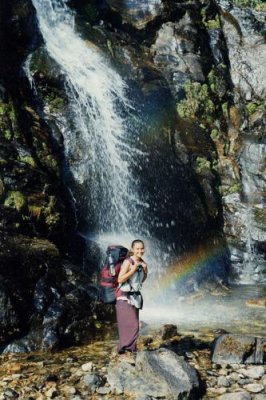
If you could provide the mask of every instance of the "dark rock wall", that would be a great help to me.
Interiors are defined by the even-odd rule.
[[[1,45],[0,78],[0,239],[1,243],[0,256],[0,348],[15,340],[12,349],[16,351],[32,350],[37,347],[52,348],[63,342],[70,344],[95,331],[96,316],[94,303],[98,293],[87,276],[75,268],[71,262],[82,262],[83,242],[75,236],[76,221],[75,211],[71,197],[62,180],[61,171],[62,156],[60,146],[52,136],[50,129],[42,117],[41,110],[34,97],[22,67],[23,62],[29,53],[42,43],[38,32],[34,10],[30,1],[17,1],[11,2],[7,1],[1,2],[0,41]],[[19,339],[27,334],[26,339]]]

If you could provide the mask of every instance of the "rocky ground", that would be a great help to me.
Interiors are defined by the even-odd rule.
[[[115,348],[116,341],[112,338],[55,353],[7,354],[1,356],[0,377],[0,400],[15,398],[33,400],[39,400],[52,398],[77,400],[82,399],[133,399],[144,400],[160,398],[171,399],[177,398],[173,394],[165,395],[161,393],[154,393],[154,388],[149,387],[150,393],[145,392],[144,387],[151,383],[154,378],[153,374],[147,369],[142,378],[146,381],[142,391],[140,386],[133,390],[125,385],[124,390],[119,390],[115,382],[119,377],[114,377],[120,367],[124,372],[131,371],[130,379],[132,386],[137,379],[136,373],[141,357],[154,354],[160,349],[168,355],[173,353],[178,354],[179,360],[183,360],[196,370],[200,382],[197,393],[190,397],[186,394],[179,398],[234,400],[262,400],[266,398],[266,365],[259,365],[240,363],[212,362],[212,344],[214,339],[218,337],[229,337],[220,331],[216,331],[185,333],[178,333],[175,325],[165,325],[151,335],[142,335],[139,341],[139,351],[135,367],[119,360],[116,355]],[[221,348],[216,349],[216,353],[221,354]],[[160,388],[163,387],[163,382],[159,382]]]

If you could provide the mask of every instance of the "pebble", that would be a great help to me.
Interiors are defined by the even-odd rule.
[[[266,388],[266,375],[264,375],[261,380],[261,382]]]
[[[90,362],[83,364],[81,367],[81,369],[85,372],[91,372],[93,367],[93,363],[91,362]]]
[[[264,390],[264,386],[260,384],[252,383],[254,384],[249,384],[244,386],[244,390],[245,389],[252,393],[259,393],[263,391]]]
[[[58,377],[56,375],[52,374],[49,375],[48,375],[45,377],[45,381],[50,382],[56,382],[58,381]]]
[[[226,391],[226,388],[208,388],[207,391],[208,394],[211,395],[221,395],[225,393],[226,393],[227,389]]]
[[[251,397],[249,393],[245,392],[238,392],[236,393],[227,393],[223,395],[218,398],[220,400],[251,400]]]
[[[252,383],[252,380],[250,379],[240,378],[242,379],[239,379],[238,383],[241,385],[246,385]]]
[[[19,394],[14,390],[10,388],[7,388],[4,393],[5,396],[9,398],[18,398],[19,396]]]
[[[53,399],[54,398],[59,394],[56,388],[53,387],[51,388],[45,392],[45,395],[49,398]]]
[[[77,391],[75,387],[71,386],[64,386],[60,389],[67,394],[72,395],[76,394]]]
[[[219,376],[220,375],[225,376],[228,374],[228,371],[222,368],[218,371]]]
[[[111,391],[110,387],[108,387],[102,386],[104,387],[100,387],[95,391],[99,394],[103,394],[101,395],[109,394]]]
[[[219,376],[217,382],[218,386],[229,387],[230,385],[230,383],[228,379],[224,376]]]
[[[239,381],[240,377],[243,377],[243,375],[240,375],[240,374],[236,372],[233,372],[228,375],[228,379],[229,379],[235,382]]]
[[[255,366],[250,368],[249,368],[245,370],[241,370],[242,374],[246,376],[253,379],[259,379],[263,376],[265,372],[264,373],[264,368],[261,366]]]

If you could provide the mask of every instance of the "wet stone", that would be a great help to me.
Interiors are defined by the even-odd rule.
[[[238,374],[240,373],[233,372],[232,373],[228,375],[228,379],[233,382],[238,382],[241,377],[243,378],[245,376]]]
[[[235,393],[227,393],[223,395],[218,398],[220,400],[251,400],[251,397],[249,393],[245,392],[237,392]]]
[[[260,384],[252,383],[254,384],[249,384],[244,386],[245,389],[252,393],[259,393],[263,391],[264,390],[264,386]]]
[[[92,391],[94,391],[100,386],[101,382],[101,380],[99,376],[95,374],[86,374],[83,379],[84,383],[89,386]]]
[[[160,335],[163,341],[164,340],[169,339],[173,337],[177,336],[178,332],[177,331],[177,326],[172,324],[165,324],[162,329],[160,333]]]
[[[66,379],[70,377],[71,376],[71,372],[67,371],[61,371],[59,374],[59,378],[62,379]]]
[[[19,394],[14,390],[10,388],[9,388],[5,390],[4,395],[8,398],[18,398],[19,396]]]
[[[58,396],[59,393],[58,392],[56,388],[51,388],[45,392],[45,394],[47,397],[52,399]]]
[[[250,378],[256,379],[260,379],[264,374],[264,368],[261,366],[255,366],[251,368],[249,368],[245,371],[245,375]]]
[[[81,367],[82,371],[87,372],[93,371],[92,370],[93,366],[92,362],[90,362],[83,364]]]
[[[49,375],[48,374],[45,378],[45,381],[50,382],[57,382],[58,380],[58,376],[53,374]]]
[[[241,378],[241,380],[240,378],[238,382],[240,386],[241,384],[242,386],[245,385],[252,383],[252,380],[250,379]]]
[[[230,386],[230,382],[229,381],[226,377],[222,376],[220,376],[217,381],[218,385],[219,386],[228,387]]]
[[[97,393],[99,394],[106,395],[104,394],[109,394],[111,392],[111,388],[109,387],[107,387],[103,386],[105,387],[100,387],[97,389],[96,390]]]

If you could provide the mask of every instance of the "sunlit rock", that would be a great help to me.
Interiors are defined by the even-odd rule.
[[[166,349],[161,349],[154,351],[144,351],[137,353],[136,363],[135,367],[125,362],[120,362],[116,365],[111,365],[108,370],[107,379],[113,391],[130,395],[161,397],[168,399],[177,399],[181,398],[186,399],[192,398],[198,393],[199,387],[199,381],[195,369],[185,362],[183,358],[178,356],[173,352]],[[149,379],[145,379],[148,375]]]
[[[162,12],[163,8],[163,1],[159,0],[150,0],[146,1],[138,0],[127,0],[123,1],[119,0],[107,0],[107,2],[111,7],[114,10],[120,13],[123,19],[123,21],[132,25],[138,29],[143,29],[149,22],[153,20]]]
[[[223,31],[225,35],[229,52],[229,58],[231,66],[231,76],[234,84],[239,90],[243,97],[247,100],[251,100],[254,95],[265,99],[266,91],[266,80],[264,67],[266,63],[266,45],[264,40],[265,28],[265,13],[259,13],[249,8],[240,8],[233,6],[231,2],[221,1],[223,24]]]
[[[249,336],[239,335],[227,334],[219,337],[214,343],[214,348],[212,357],[212,361],[216,363],[225,364],[225,363],[232,364],[263,364],[265,360],[265,338]]]
[[[174,94],[177,98],[184,84],[188,80],[204,81],[204,76],[202,68],[202,60],[201,60],[199,44],[197,39],[198,33],[195,22],[188,11],[178,22],[168,22],[162,25],[157,34],[156,40],[151,47],[151,51],[155,65],[162,71],[162,73],[167,79],[173,89]]]

